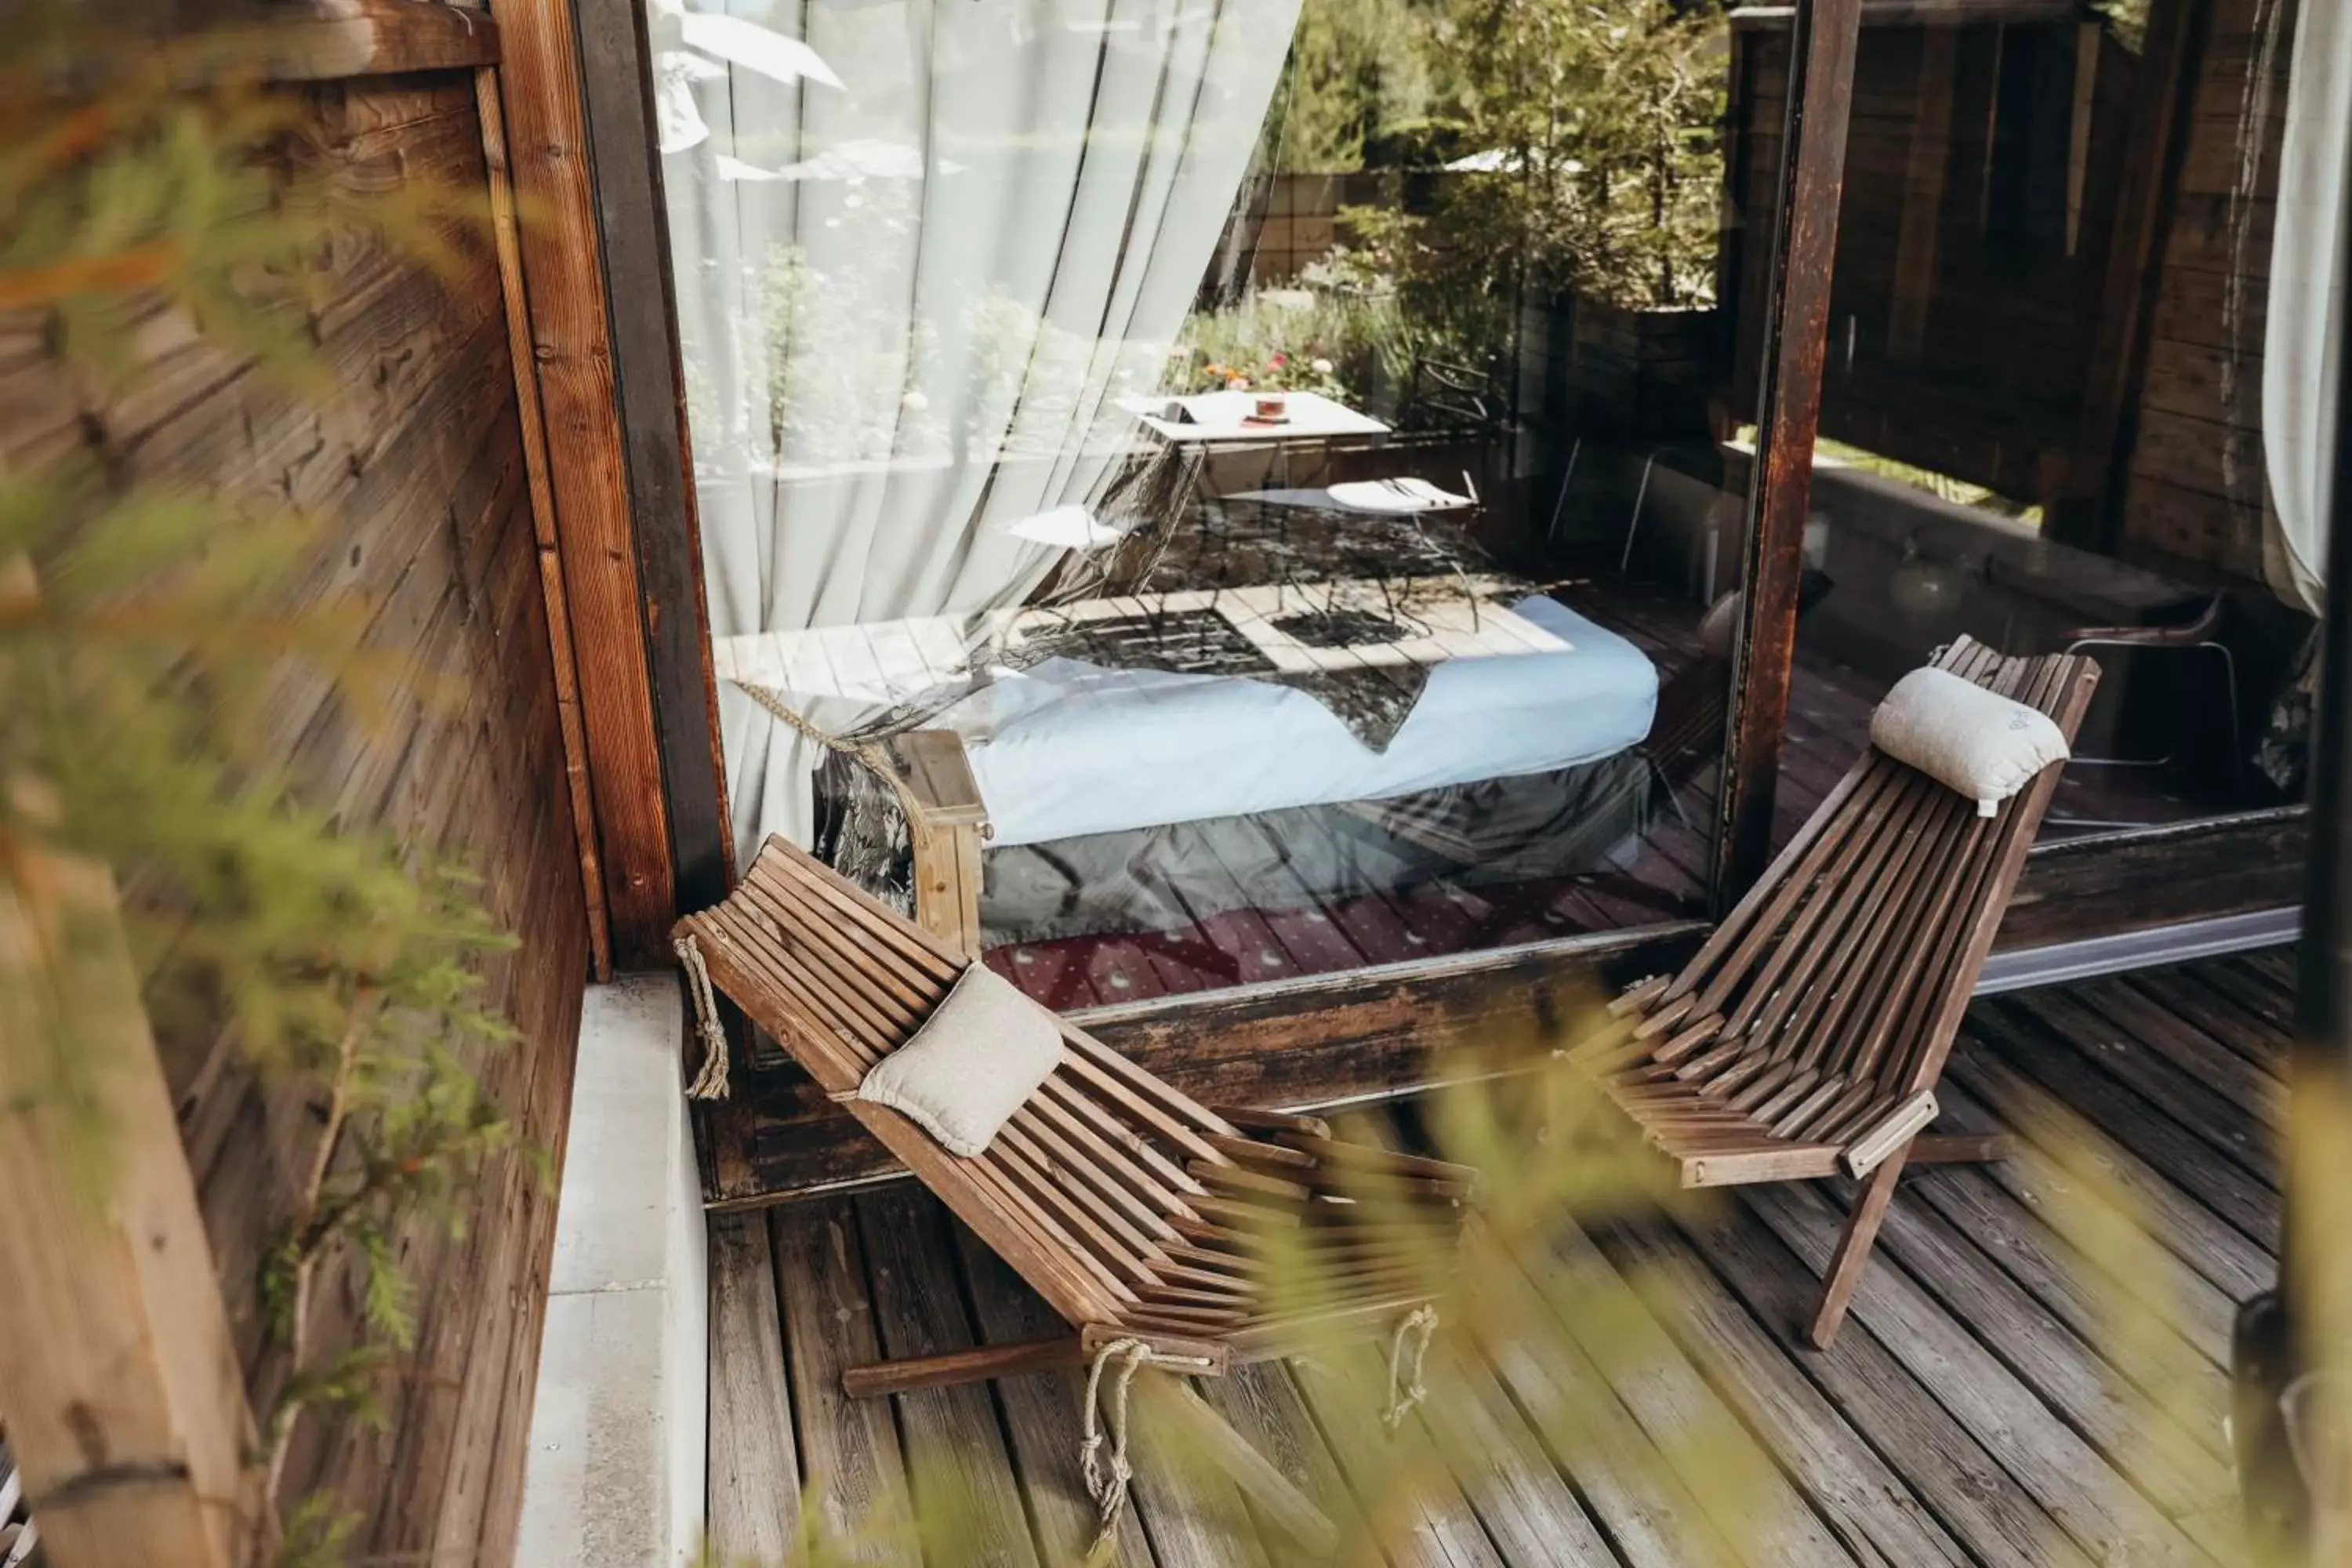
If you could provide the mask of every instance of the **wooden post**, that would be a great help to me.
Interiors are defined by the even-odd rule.
[[[681,911],[708,908],[733,889],[735,867],[725,794],[718,704],[661,160],[650,85],[656,73],[644,0],[574,0],[579,37],[580,93],[594,174],[594,195],[611,308],[611,355],[645,617],[645,647],[666,805],[677,907]]]
[[[47,1554],[56,1568],[117,1568],[136,1563],[243,1568],[269,1534],[255,1429],[194,1188],[105,869],[20,847],[0,894],[0,1409]]]
[[[511,171],[496,71],[483,68],[475,76],[496,248],[507,320],[529,493],[548,630],[567,784],[587,910],[593,970],[600,983],[613,978],[612,942],[581,710],[578,669],[562,571],[543,414],[541,405]]]
[[[1770,862],[1774,794],[1784,738],[1815,436],[1818,428],[1846,141],[1861,15],[1860,0],[1797,0],[1793,18],[1782,170],[1763,351],[1758,449],[1749,494],[1743,611],[1733,676],[1734,700],[1709,896],[1717,914],[1728,910]]]
[[[613,332],[579,72],[578,41],[572,0],[503,0],[498,8],[502,37],[500,84],[514,184],[526,216],[520,240],[562,568],[577,658],[578,696],[615,960],[625,967],[667,964],[667,931],[677,911],[668,814],[648,662],[642,581],[614,371]]]

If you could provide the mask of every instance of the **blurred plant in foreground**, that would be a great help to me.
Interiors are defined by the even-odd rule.
[[[273,37],[266,26],[165,44],[120,37],[100,7],[52,5],[14,14],[0,68],[0,361],[16,382],[46,390],[48,407],[13,406],[0,437],[0,1097],[5,1114],[46,1119],[90,1201],[103,1202],[115,1157],[102,1092],[123,1043],[90,1028],[69,989],[79,952],[128,940],[151,1016],[166,1037],[226,1040],[269,1089],[303,1102],[317,1123],[308,1181],[267,1260],[259,1291],[279,1360],[262,1416],[273,1485],[299,1412],[323,1402],[367,1412],[391,1354],[413,1331],[394,1239],[405,1226],[454,1221],[451,1192],[510,1131],[466,1065],[465,1049],[509,1031],[475,1000],[477,962],[505,943],[464,868],[305,799],[280,763],[299,725],[337,710],[360,726],[434,693],[432,676],[404,649],[362,647],[369,605],[329,585],[319,522],[277,494],[230,494],[206,471],[155,472],[115,438],[163,367],[216,395],[243,375],[297,397],[331,398],[335,381],[318,353],[318,317],[338,265],[373,247],[446,271],[488,219],[479,195],[411,180],[365,194],[301,144],[308,98],[262,80]],[[312,1276],[329,1260],[355,1266],[371,1338],[319,1358],[306,1342]],[[122,885],[121,906],[61,898],[60,867],[110,868]],[[337,1530],[308,1505],[291,1535],[316,1543]]]

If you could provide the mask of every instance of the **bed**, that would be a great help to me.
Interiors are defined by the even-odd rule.
[[[1647,736],[1659,689],[1655,668],[1632,643],[1547,597],[1534,595],[1507,606],[1513,618],[1549,636],[1550,645],[1434,659],[1417,700],[1383,750],[1372,749],[1322,701],[1300,689],[1240,677],[1097,666],[1059,658],[994,683],[949,710],[936,722],[961,739],[998,847],[1042,844],[1083,836],[1412,795],[1491,779],[1566,769],[1627,751]]]
[[[1640,648],[1518,578],[1482,570],[1415,523],[1279,518],[1206,537],[1205,547],[1161,555],[1129,594],[1110,592],[985,616],[839,626],[722,641],[715,651],[719,676],[783,700],[846,697],[891,714],[867,732],[886,735],[896,779],[887,785],[859,756],[835,752],[819,776],[819,852],[840,869],[968,946],[1183,927],[1235,907],[1287,908],[1444,879],[1457,884],[1583,874],[1623,862],[1646,826],[1654,773],[1640,750],[1656,714],[1660,678]]]

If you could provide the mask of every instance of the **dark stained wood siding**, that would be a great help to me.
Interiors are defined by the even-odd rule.
[[[2260,424],[2263,339],[2280,151],[2296,10],[2294,0],[2213,0],[2191,100],[2181,170],[2152,286],[2156,298],[2127,457],[2120,537],[2126,553],[2190,564],[2240,578],[2261,581],[2264,466]]]
[[[1822,397],[1822,434],[2030,502],[2048,498],[2076,427],[2140,63],[2113,35],[2084,34],[2082,19],[2062,7],[2021,3],[1922,25],[1913,14],[1866,5],[1851,106],[1850,156],[1840,220]],[[1740,94],[1730,128],[1727,176],[1742,237],[1730,280],[1737,323],[1752,323],[1765,296],[1772,184],[1786,101],[1788,22],[1774,12],[1750,11],[1734,21]],[[2096,47],[2084,142],[2076,142],[2071,113],[2077,50]],[[1753,407],[1756,333],[1736,327],[1735,407]],[[2068,250],[2068,167],[2076,155],[2084,163],[2080,212]]]
[[[483,878],[486,900],[520,945],[484,963],[485,997],[519,1032],[513,1045],[477,1053],[484,1087],[560,1170],[586,960],[586,924],[498,269],[484,223],[478,232],[453,224],[467,261],[454,277],[433,277],[373,242],[339,241],[315,326],[337,395],[311,401],[158,315],[142,336],[145,373],[128,397],[97,403],[49,360],[37,322],[0,321],[0,464],[19,465],[84,443],[128,475],[178,479],[309,509],[322,521],[315,556],[297,579],[301,598],[359,595],[372,647],[411,661],[387,710],[361,710],[310,676],[289,676],[276,694],[263,743],[306,795],[356,826],[387,826],[405,843],[465,858]],[[504,1562],[511,1552],[552,1236],[554,1186],[538,1162],[517,1154],[484,1171],[459,1234],[420,1226],[399,1247],[416,1290],[417,1340],[381,1390],[388,1418],[380,1431],[338,1416],[306,1416],[278,1497],[281,1509],[322,1488],[365,1518],[352,1553],[404,1561]],[[215,1024],[170,1030],[161,1043],[256,1407],[265,1407],[282,1372],[263,1345],[255,1288],[262,1248],[296,1203],[314,1151],[318,1117],[298,1094],[257,1081]],[[453,70],[284,88],[301,106],[303,153],[354,191],[432,180],[488,199],[473,75]],[[322,1273],[310,1330],[321,1352],[351,1341],[358,1306],[352,1279]],[[139,868],[124,867],[126,898],[141,900]]]

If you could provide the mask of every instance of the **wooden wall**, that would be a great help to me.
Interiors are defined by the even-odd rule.
[[[349,1419],[305,1417],[277,1500],[283,1510],[323,1488],[365,1518],[349,1554],[390,1562],[502,1563],[510,1554],[552,1237],[552,1222],[586,962],[586,922],[499,270],[485,226],[465,237],[467,264],[455,279],[436,279],[372,243],[341,243],[314,325],[338,395],[319,405],[193,338],[178,320],[159,313],[142,337],[145,373],[130,396],[94,401],[48,359],[39,322],[0,319],[0,463],[22,464],[83,443],[127,474],[184,479],[311,509],[327,523],[301,591],[364,595],[372,646],[416,659],[403,699],[392,712],[357,712],[313,679],[285,683],[267,742],[312,802],[471,860],[494,911],[520,946],[485,964],[486,995],[520,1033],[515,1044],[480,1056],[483,1084],[553,1166],[502,1157],[483,1173],[460,1236],[423,1228],[401,1241],[402,1264],[416,1284],[417,1342],[381,1388],[388,1420],[380,1431]],[[265,1351],[255,1294],[261,1249],[300,1194],[318,1134],[316,1107],[257,1081],[215,1025],[173,1029],[160,1043],[256,1408],[266,1408],[282,1371]],[[473,71],[459,68],[282,87],[300,101],[304,158],[355,191],[435,180],[488,198]],[[310,1331],[321,1351],[349,1341],[358,1309],[351,1279],[322,1274]],[[126,900],[141,900],[137,868],[123,868]]]
[[[1858,67],[1824,395],[1823,433],[2029,500],[2052,499],[2074,441],[2090,442],[2095,470],[2115,452],[2118,473],[2098,522],[2068,537],[2163,568],[2260,582],[2263,477],[2260,412],[2264,299],[2296,0],[2186,0],[2158,8],[2147,56],[2133,57],[2106,37],[2092,83],[2092,130],[2074,256],[2052,247],[2053,223],[2063,221],[2065,131],[2051,115],[2069,89],[2065,54],[2075,22],[2061,16],[2001,31],[2001,106],[2013,158],[2028,149],[2042,167],[2003,170],[1999,135],[1988,188],[1986,122],[1996,29],[1980,22],[1955,30],[1940,92],[1929,69],[1935,28],[1866,22]],[[1729,194],[1769,193],[1785,83],[1786,25],[1763,13],[1738,26]],[[2107,266],[2128,166],[2159,169],[2154,258],[2143,278]],[[1760,302],[1769,246],[1769,206],[1748,206],[1727,288],[1745,312]],[[1926,181],[1939,181],[1937,237],[1924,278],[1906,279],[1905,210]],[[2179,93],[2179,70],[2192,72],[2177,172],[2140,135],[2168,122],[2145,101]],[[2095,385],[2119,378],[2126,387],[2113,432],[2097,423]],[[1919,291],[1916,352],[1904,363],[1901,298]],[[2009,192],[2012,232],[1986,231],[1980,209]],[[1747,334],[1735,399],[1753,399],[1752,333]],[[2168,11],[2181,12],[2186,47],[2158,40]],[[1926,145],[1935,125],[1944,126],[1940,156]]]
[[[1857,58],[1822,393],[1822,434],[2027,501],[2046,500],[2071,449],[2082,398],[2138,63],[2118,40],[2065,6],[2024,1],[1946,12],[1928,24],[1891,5],[1866,5]],[[1736,303],[1734,406],[1752,409],[1770,243],[1774,184],[1787,85],[1788,21],[1778,11],[1738,13],[1727,178],[1740,228],[1724,286]]]
[[[2159,562],[2183,563],[2255,581],[2262,580],[2263,468],[2260,418],[2264,310],[2295,0],[2199,0],[2204,24],[2180,166],[2151,287],[2156,293],[2135,420],[2123,435],[2128,455],[2118,538],[2124,552]]]

